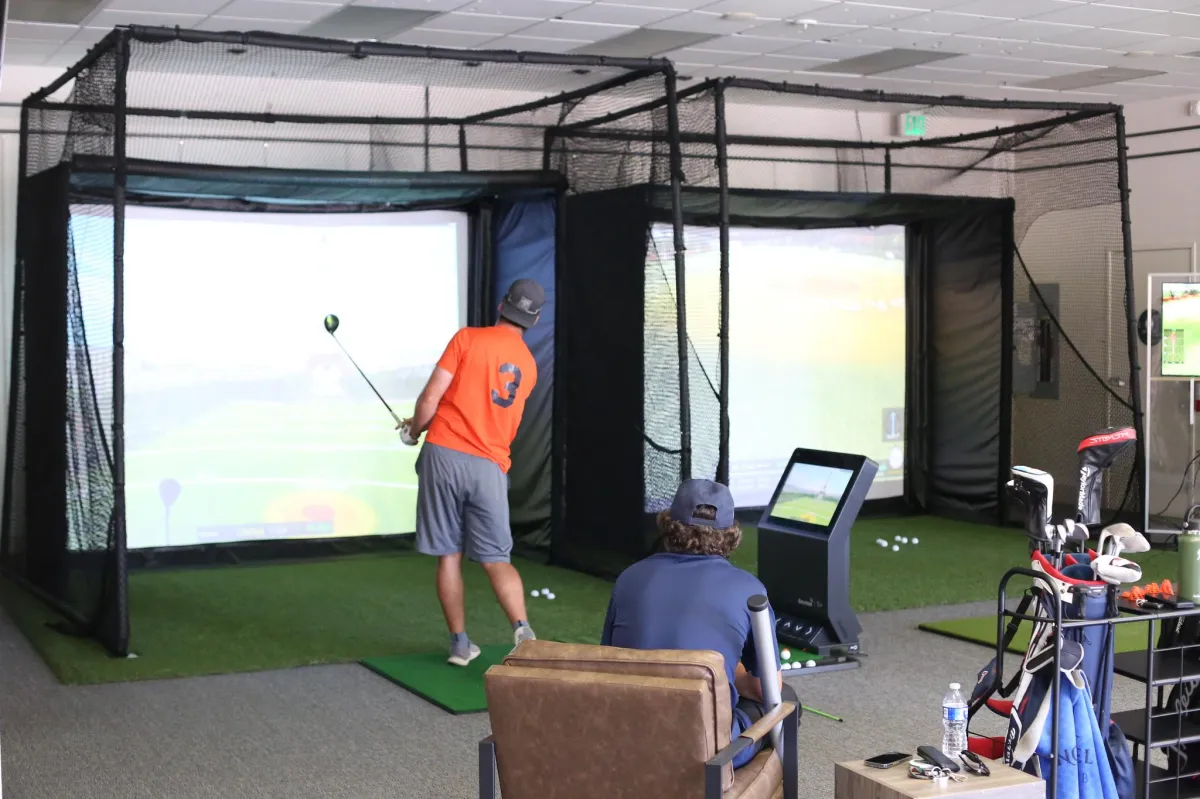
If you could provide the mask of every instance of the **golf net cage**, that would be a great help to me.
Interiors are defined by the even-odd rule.
[[[656,102],[660,111],[674,105],[674,72],[666,60],[437,49],[374,43],[356,43],[263,33],[213,33],[133,26],[116,29],[61,78],[26,100],[22,110],[19,228],[5,506],[0,554],[5,571],[39,593],[84,632],[98,636],[114,654],[129,651],[123,499],[123,238],[125,203],[122,176],[132,163],[367,173],[562,172],[566,177],[604,175],[604,187],[618,187],[640,179],[669,182],[671,116],[655,116],[654,141],[637,144],[645,178],[618,168],[626,160],[618,147],[549,151],[547,131]],[[47,243],[35,232],[51,201],[41,179],[82,159],[110,168],[112,202],[68,205],[61,241]],[[66,445],[57,470],[43,462],[44,448],[30,432],[47,427],[46,415],[65,416]],[[30,281],[48,249],[66,250],[66,273],[59,286]],[[28,353],[65,334],[66,365],[35,362]],[[66,306],[65,330],[42,330],[36,321],[43,309]],[[65,409],[38,403],[48,386],[62,386],[65,371]],[[43,474],[57,474],[62,486],[45,487]],[[49,535],[40,525],[62,528]]]
[[[679,90],[680,169],[684,186],[722,187],[720,162],[726,163],[728,189],[768,189],[813,192],[878,193],[1005,198],[1014,200],[1014,271],[1013,388],[1010,462],[1050,471],[1069,505],[1079,479],[1075,446],[1084,437],[1107,427],[1142,426],[1129,292],[1128,203],[1123,114],[1117,106],[997,101],[888,94],[726,78],[707,81]],[[685,349],[667,332],[672,326],[650,321],[657,308],[672,312],[671,303],[650,304],[650,296],[676,292],[676,275],[662,267],[674,250],[670,235],[655,236],[646,267],[646,443],[647,505],[670,497],[680,455],[660,443],[680,441],[691,448],[691,476],[728,478],[728,358],[721,355],[722,296],[710,289],[718,281],[686,278],[718,264],[706,254],[721,251],[716,229],[686,227]],[[633,156],[659,135],[664,108],[581,126],[569,132],[578,146],[607,147],[631,156],[620,168],[636,172]],[[1140,511],[1141,440],[1136,455],[1131,451],[1107,473],[1103,509],[1109,514]],[[911,113],[923,115],[927,126],[922,139],[898,136],[898,117]],[[575,175],[575,186],[603,185],[608,174]],[[688,369],[673,369],[685,350]],[[680,437],[681,420],[692,441]]]

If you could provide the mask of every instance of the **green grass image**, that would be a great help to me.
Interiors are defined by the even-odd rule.
[[[772,512],[772,516],[818,525],[823,527],[829,525],[838,506],[838,498],[825,498],[799,493],[784,491],[774,506]]]
[[[1164,293],[1162,313],[1163,338],[1162,343],[1162,375],[1167,376],[1192,376],[1200,374],[1200,293],[1181,293]],[[1189,287],[1185,290],[1200,292],[1200,286]]]
[[[389,418],[377,404],[318,399],[299,403],[230,402],[217,407],[146,443],[130,448],[127,458],[127,525],[130,547],[194,544],[232,538],[337,537],[414,531],[417,482],[414,463],[419,449],[402,446]],[[174,502],[164,502],[164,480],[179,485]],[[409,408],[395,405],[397,413],[407,414]]]

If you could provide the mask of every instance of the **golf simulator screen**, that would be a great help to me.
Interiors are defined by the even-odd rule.
[[[128,547],[145,548],[243,541],[406,533],[415,530],[417,448],[402,446],[389,413],[338,346],[342,344],[401,418],[407,416],[449,339],[465,321],[467,216],[449,212],[358,214],[261,214],[129,207],[127,212],[125,247],[126,502]],[[111,297],[111,252],[77,253],[81,296]],[[74,241],[104,240],[90,225],[112,230],[112,219],[79,207],[71,209]],[[111,317],[85,320],[92,353],[111,353]],[[340,317],[335,341],[322,324],[327,313]]]
[[[769,518],[804,523],[824,528],[830,525],[854,474],[852,470],[795,462],[789,468],[779,495],[770,509]]]
[[[1162,339],[1161,343],[1162,375],[1168,377],[1200,378],[1200,283],[1175,283],[1163,283],[1162,290]]]
[[[766,507],[795,448],[862,454],[880,465],[868,494],[869,500],[903,494],[906,371],[905,230],[901,225],[875,228],[796,230],[736,227],[730,229],[729,284],[729,343],[730,489],[740,507]],[[689,328],[697,357],[707,362],[708,344],[716,352],[719,297],[719,254],[717,229],[689,226],[686,230]],[[671,225],[656,225],[655,240],[660,252],[671,252]],[[692,396],[700,396],[702,376],[693,370]]]

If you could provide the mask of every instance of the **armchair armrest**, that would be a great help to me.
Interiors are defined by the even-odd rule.
[[[788,701],[781,703],[746,730],[705,764],[705,799],[721,799],[723,793],[722,778],[723,767],[731,762],[742,751],[760,740],[779,723],[783,723],[782,745],[783,785],[784,799],[798,799],[798,744],[799,704]]]

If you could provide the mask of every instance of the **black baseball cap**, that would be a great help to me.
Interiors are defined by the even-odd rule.
[[[545,291],[536,281],[529,279],[518,279],[512,283],[508,291],[501,302],[500,311],[501,317],[526,329],[532,327],[537,321],[542,307],[545,301]]]
[[[682,483],[675,494],[670,513],[672,519],[684,524],[723,529],[732,527],[735,522],[735,507],[731,493],[727,486],[707,479],[691,479]],[[714,519],[706,519],[697,515],[697,511],[700,506],[712,506],[716,511]]]

